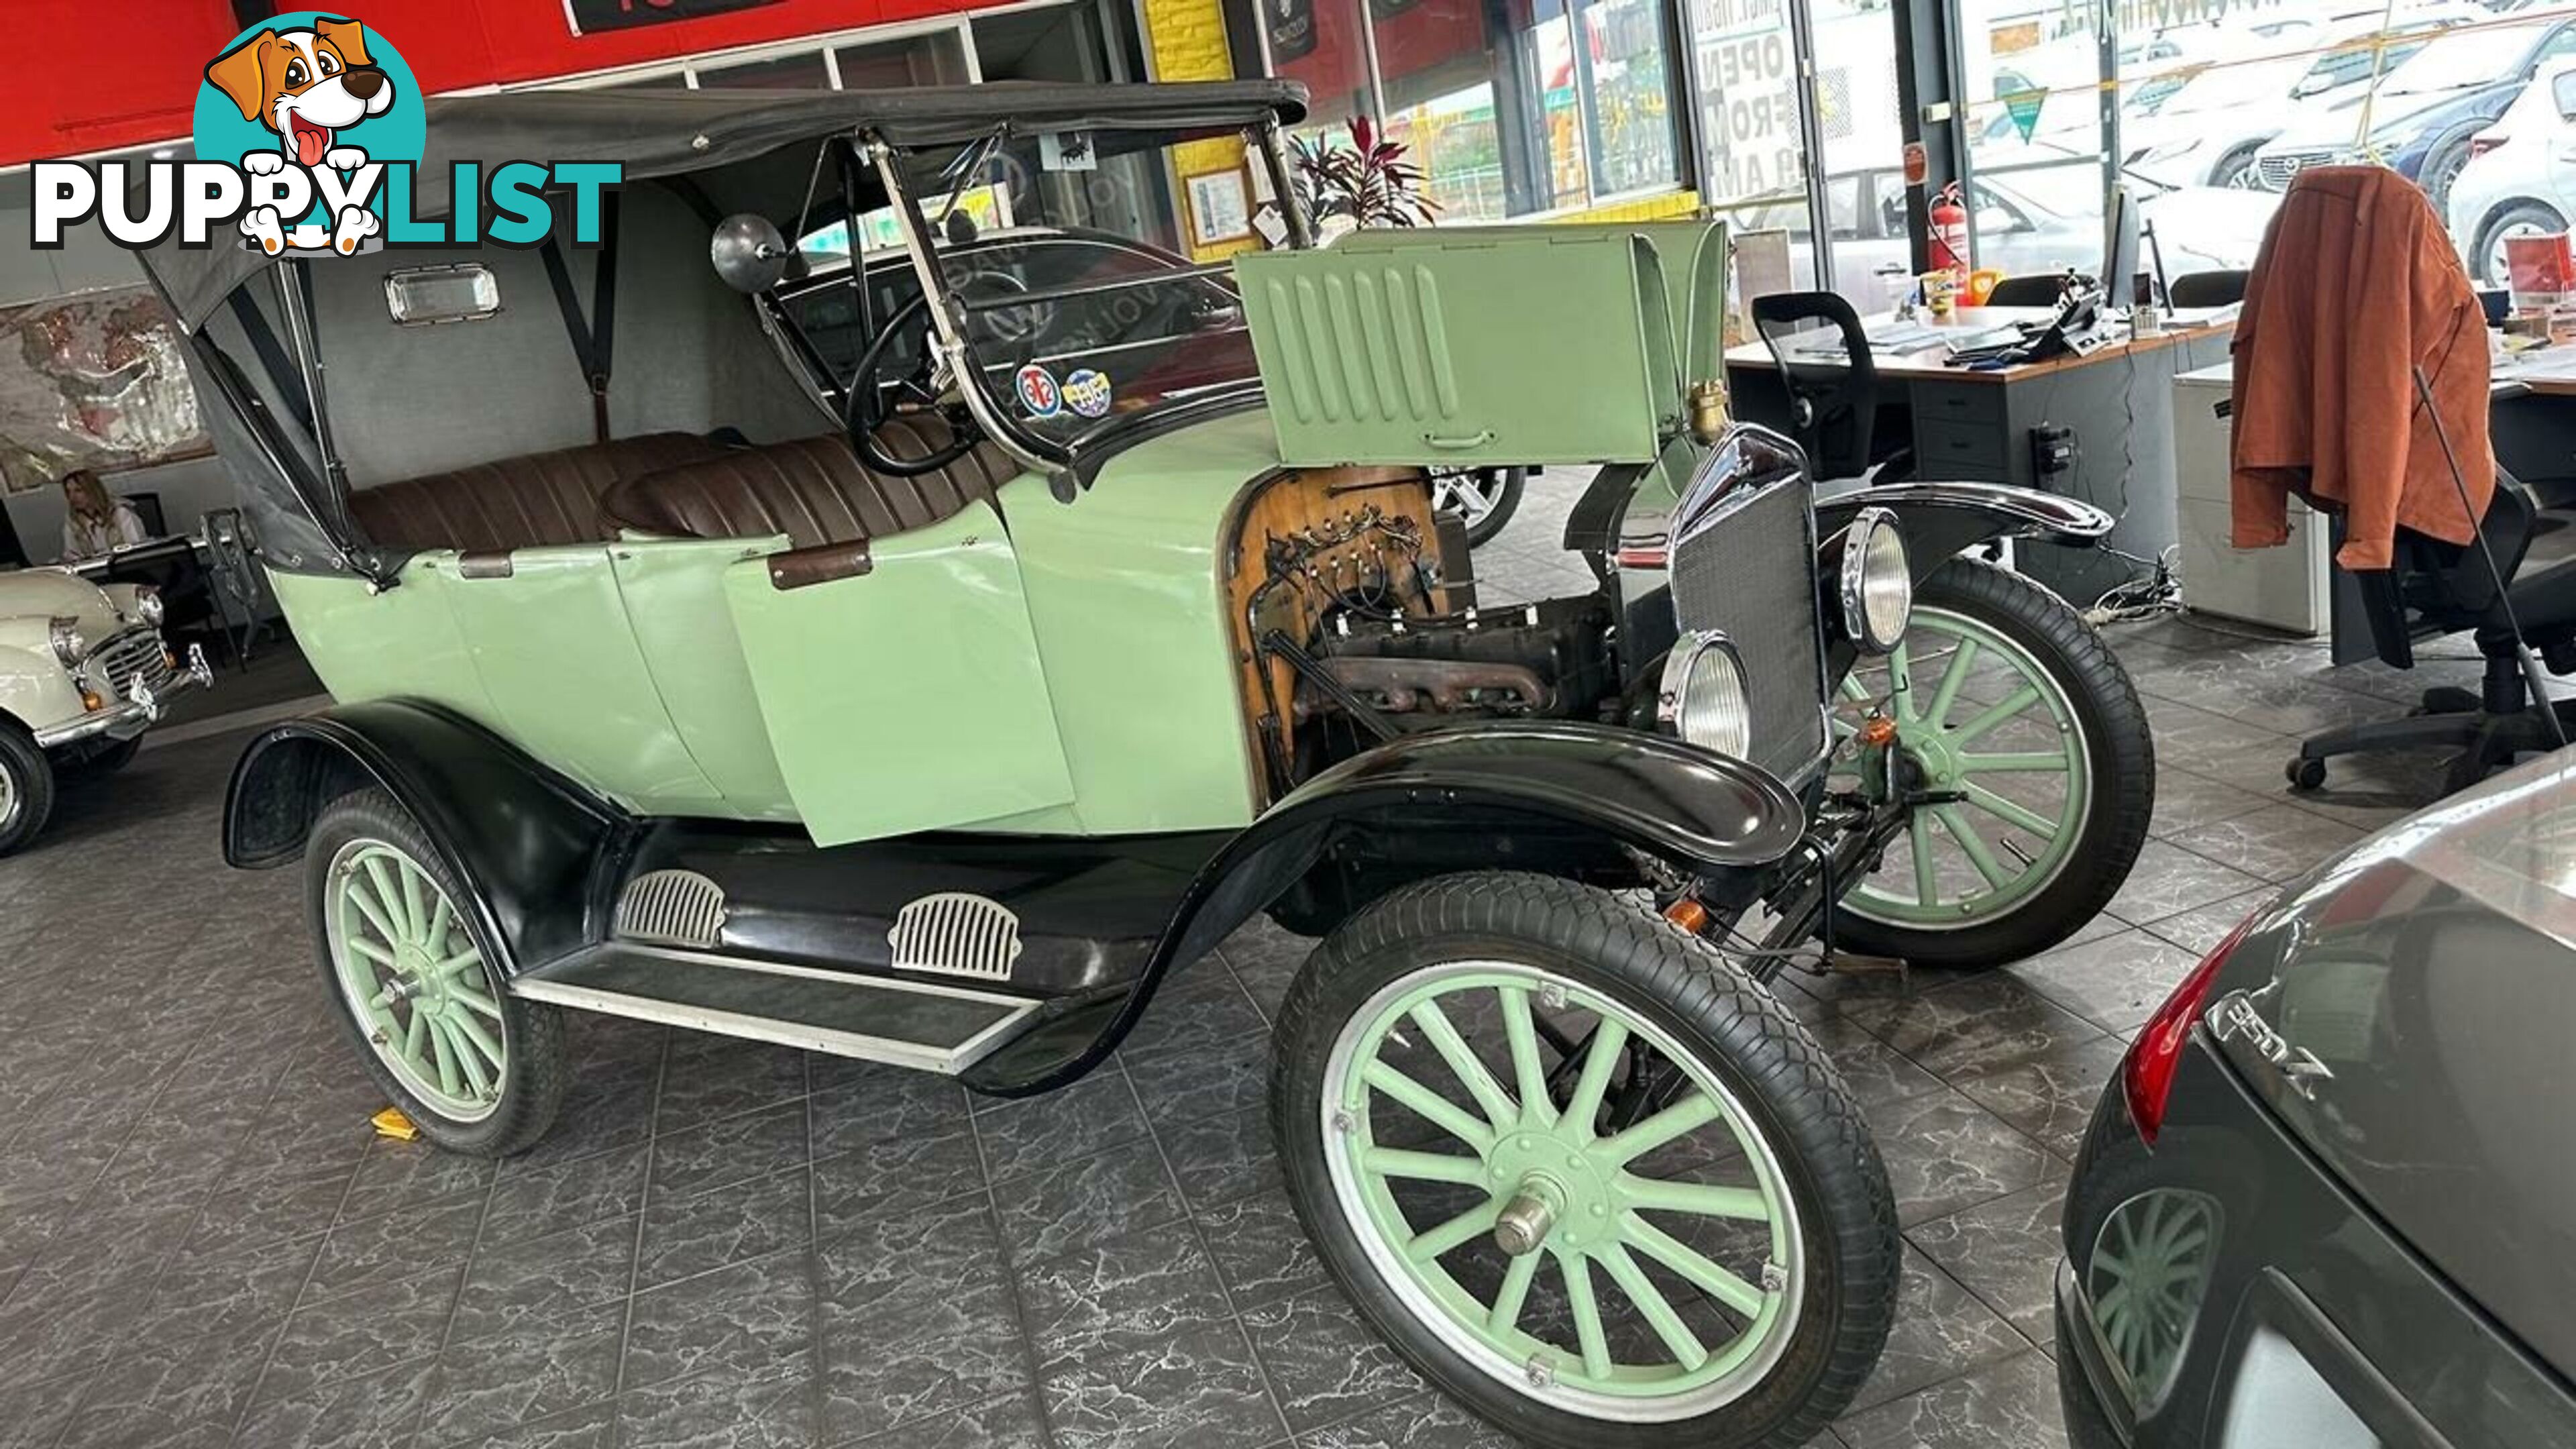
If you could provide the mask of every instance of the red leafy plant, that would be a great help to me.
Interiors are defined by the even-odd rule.
[[[1411,227],[1431,222],[1440,206],[1418,189],[1425,178],[1420,168],[1403,159],[1408,149],[1404,144],[1380,138],[1372,118],[1357,115],[1348,122],[1349,146],[1301,137],[1292,138],[1292,152],[1300,198],[1310,217],[1319,223],[1332,216],[1344,216],[1360,227],[1384,226]]]

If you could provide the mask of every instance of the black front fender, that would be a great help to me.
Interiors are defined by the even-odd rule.
[[[1976,545],[1998,537],[2039,537],[2055,543],[2080,545],[2097,541],[2109,532],[2117,520],[2091,503],[2037,490],[1997,483],[1917,481],[1855,487],[1817,499],[1817,537],[1830,540],[1864,507],[1880,507],[1894,512],[1904,535],[1914,577],[1919,582],[1947,560]]]
[[[330,801],[353,789],[381,787],[418,821],[472,900],[462,903],[501,947],[506,974],[587,943],[598,874],[623,828],[624,816],[482,727],[435,706],[387,699],[339,707],[270,728],[252,741],[235,767],[228,792],[223,833],[225,861],[238,868],[275,868],[300,858],[313,825]]]
[[[1805,833],[1804,808],[1782,783],[1760,767],[1635,730],[1567,722],[1532,722],[1438,732],[1391,741],[1321,773],[1277,803],[1201,868],[1183,896],[1143,972],[1123,995],[1094,1000],[1013,1043],[968,1072],[966,1082],[980,1092],[1008,1096],[1038,1094],[1079,1077],[1106,1058],[1131,1029],[1170,970],[1199,958],[1307,875],[1340,835],[1350,830],[1492,830],[1498,817],[1582,830],[1702,874],[1764,867],[1787,857]]]

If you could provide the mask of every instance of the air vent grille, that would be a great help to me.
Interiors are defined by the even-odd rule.
[[[726,901],[722,889],[710,878],[690,870],[670,869],[647,872],[632,879],[620,894],[616,916],[617,936],[634,942],[708,950],[717,944],[726,918]]]
[[[889,934],[895,968],[1006,981],[1021,950],[1018,918],[1007,907],[977,894],[950,892],[921,897],[901,909]]]

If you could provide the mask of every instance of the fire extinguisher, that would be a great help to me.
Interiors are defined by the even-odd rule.
[[[1968,217],[1959,183],[1954,181],[1944,187],[1929,210],[1930,230],[1930,259],[1933,269],[1950,271],[1961,288],[1967,285],[1971,268]]]

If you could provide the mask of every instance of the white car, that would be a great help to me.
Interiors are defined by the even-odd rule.
[[[184,663],[160,635],[161,603],[151,587],[116,583],[103,588],[62,569],[39,568],[0,574],[0,857],[24,847],[42,829],[53,803],[55,774],[60,769],[114,769],[127,761],[175,693],[212,682],[202,651],[192,647]]]
[[[2507,278],[2502,254],[2508,238],[2565,232],[2576,215],[2576,66],[2559,70],[2526,90],[2496,123],[2473,138],[2471,157],[2450,188],[2447,212],[2448,229],[2473,275],[2481,282],[2501,285]]]

